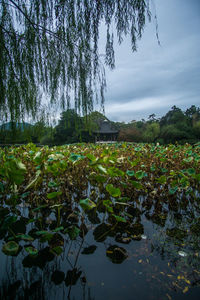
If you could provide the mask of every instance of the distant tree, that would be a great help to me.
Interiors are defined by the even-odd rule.
[[[182,110],[179,108],[175,106],[173,106],[170,111],[168,111],[166,115],[161,118],[160,122],[161,126],[164,125],[175,124],[179,122],[179,123],[182,122],[186,122],[187,120],[187,119]]]
[[[61,116],[57,126],[55,128],[54,138],[54,142],[58,144],[69,143],[79,142],[80,138],[81,122],[80,116],[78,115],[74,109],[68,109],[68,110],[61,113]]]
[[[109,121],[107,117],[103,114],[97,111],[94,111],[86,115],[82,118],[84,128],[90,132],[97,130],[98,130],[100,125],[102,121],[107,120]]]
[[[148,124],[147,125],[143,135],[143,138],[145,142],[155,142],[158,137],[159,137],[160,133],[160,127],[159,123],[155,122]]]
[[[136,128],[123,128],[119,131],[118,140],[118,141],[135,142],[141,142],[142,140],[142,133]]]
[[[32,137],[32,141],[36,143],[46,144],[52,144],[53,142],[53,130],[52,126],[48,126],[45,122],[44,120],[39,120],[41,121],[36,122],[32,128],[32,132],[31,133]]]
[[[171,125],[166,125],[161,128],[161,132],[160,137],[163,138],[164,142],[167,143],[184,142],[189,142],[195,138],[193,132],[187,126],[187,129],[182,127],[179,127],[174,124],[169,124]]]
[[[196,122],[195,123],[193,127],[195,136],[199,141],[200,139],[200,120]]]
[[[137,40],[140,39],[147,19],[150,20],[149,0],[111,0],[105,1],[95,0],[91,1],[69,0],[36,0],[32,1],[20,0],[0,0],[0,111],[2,115],[14,119],[22,117],[28,112],[35,116],[40,106],[41,92],[50,97],[50,104],[57,103],[64,109],[69,103],[72,91],[76,109],[80,109],[84,114],[93,109],[93,99],[100,98],[103,105],[104,100],[105,74],[102,62],[111,68],[115,66],[114,47],[114,29],[119,43],[123,42],[123,37],[127,35],[131,37],[132,50],[137,51]],[[98,42],[100,34],[99,29],[101,23],[105,24],[106,33],[105,52],[103,56],[99,53]]]
[[[196,122],[198,122],[200,119],[200,108],[199,108],[194,105],[193,105],[188,109],[186,110],[185,114],[187,117],[190,124],[190,125],[194,126]]]
[[[153,113],[154,114],[149,115],[148,120],[152,122],[153,122],[157,119],[155,117],[157,116]]]

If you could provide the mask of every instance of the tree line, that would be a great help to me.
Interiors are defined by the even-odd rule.
[[[12,122],[2,125],[0,129],[0,144],[21,143],[31,142],[38,143],[45,145],[57,145],[81,142],[94,142],[94,131],[99,129],[100,124],[104,120],[108,120],[105,115],[98,112],[93,112],[83,117],[81,117],[73,108],[62,112],[57,125],[53,126],[48,125],[44,118],[32,125],[25,123],[20,123]],[[184,111],[174,105],[162,118],[156,118],[155,114],[149,115],[148,120],[132,121],[128,123],[120,122],[114,122],[110,121],[113,127],[114,128],[119,130],[118,141],[137,142],[143,142],[154,143],[158,142],[161,144],[175,143],[177,142],[182,144],[187,142],[193,144],[200,140],[200,108],[193,105]]]

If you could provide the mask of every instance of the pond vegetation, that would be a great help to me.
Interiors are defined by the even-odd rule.
[[[133,299],[133,295],[138,299],[198,299],[200,288],[200,173],[200,143],[193,145],[171,145],[122,143],[98,145],[81,143],[70,145],[37,148],[34,144],[16,147],[0,149],[0,212],[1,264],[0,271],[1,287],[0,294],[2,299],[62,299]]]

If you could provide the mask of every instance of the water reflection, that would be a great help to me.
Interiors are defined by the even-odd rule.
[[[54,206],[52,210],[45,206],[32,209],[25,206],[7,207],[0,207],[1,222],[0,227],[1,246],[14,239],[20,246],[20,251],[13,257],[1,253],[1,272],[0,277],[1,281],[0,298],[5,299],[96,299],[133,299],[132,294],[139,299],[198,299],[200,280],[200,211],[198,198],[181,197],[175,200],[173,196],[166,200],[155,197],[143,197],[124,207],[124,213],[127,222],[117,222],[109,217],[101,207],[86,214],[80,214],[80,209],[76,204],[73,208],[70,203]],[[38,253],[33,253],[30,249],[36,249]]]

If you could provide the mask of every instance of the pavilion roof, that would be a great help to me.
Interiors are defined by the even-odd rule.
[[[106,120],[102,121],[104,122],[101,122],[99,130],[94,131],[94,133],[99,134],[114,134],[118,133],[118,130],[112,128],[112,126],[110,122]]]

